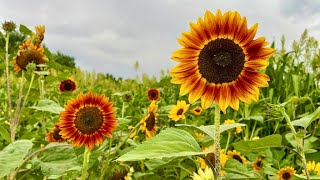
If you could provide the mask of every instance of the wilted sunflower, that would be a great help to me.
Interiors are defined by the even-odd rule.
[[[60,82],[59,88],[60,92],[72,92],[76,89],[76,85],[77,86],[75,81],[71,78],[66,79],[68,80],[64,80]]]
[[[36,64],[36,65],[45,63],[45,62],[49,61],[47,57],[44,55],[44,51],[43,47],[34,45],[31,41],[30,39],[26,41],[21,45],[19,46],[19,50],[13,60],[14,68],[15,72],[18,73],[24,70],[26,70],[27,65],[32,62]]]
[[[55,124],[54,128],[47,134],[47,138],[48,142],[61,142],[65,140],[59,133],[61,131],[58,124]]]
[[[36,45],[42,44],[40,43],[43,41],[44,37],[45,30],[45,26],[41,25],[43,26],[35,26],[36,34],[33,35],[36,36],[34,40]]]
[[[177,105],[174,105],[169,113],[169,118],[170,118],[175,121],[179,121],[181,119],[185,119],[186,117],[185,118],[185,113],[186,113],[190,105],[191,104],[187,104],[186,101],[182,100],[181,101],[177,101]]]
[[[291,179],[293,176],[295,172],[294,168],[292,167],[284,167],[286,168],[282,168],[277,172],[277,176],[278,180],[291,180]]]
[[[147,115],[141,119],[141,121],[140,130],[146,134],[146,139],[153,137],[157,129],[156,123],[156,119],[158,115],[158,113],[156,113],[157,108],[156,101],[152,101],[148,108]]]
[[[242,153],[235,151],[237,150],[232,150],[234,151],[228,151],[227,154],[230,159],[231,159],[231,158],[236,160],[245,165],[247,164],[247,161],[245,157],[240,154]]]
[[[309,170],[310,175],[316,175],[320,176],[320,165],[319,161],[317,164],[315,161],[310,162],[312,161],[308,161],[307,166],[308,172]],[[305,174],[306,176],[305,170],[302,170],[304,176]]]
[[[85,95],[81,93],[74,99],[69,100],[65,106],[65,111],[60,113],[60,118],[59,125],[61,130],[60,134],[61,134],[63,138],[68,139],[72,141],[74,146],[79,147],[83,146],[85,144],[88,150],[91,150],[95,144],[101,144],[104,139],[103,135],[108,137],[112,137],[112,132],[117,125],[117,119],[115,116],[115,109],[112,102],[109,102],[109,98],[107,98],[103,95],[99,96],[97,94],[93,94],[90,92]]]
[[[147,96],[150,101],[154,101],[153,100],[157,101],[160,97],[160,91],[159,90],[154,88],[150,88],[147,93]]]
[[[263,36],[254,40],[258,25],[254,24],[249,30],[247,24],[246,17],[241,17],[239,13],[229,11],[222,15],[219,9],[215,15],[207,10],[203,19],[199,17],[197,23],[190,23],[190,27],[191,31],[182,33],[182,37],[178,39],[179,44],[184,47],[173,52],[171,59],[180,63],[170,71],[170,75],[174,78],[170,81],[175,84],[181,84],[180,93],[181,97],[189,93],[189,103],[193,103],[201,97],[201,104],[202,108],[207,109],[214,101],[224,113],[229,105],[237,111],[239,107],[239,100],[249,104],[253,100],[258,100],[259,92],[259,87],[267,87],[269,78],[266,74],[256,71],[264,68],[269,64],[267,59],[273,54],[275,50],[271,48],[265,48],[268,44]]]
[[[242,132],[242,127],[241,126],[237,126],[235,129],[235,133],[238,134]],[[236,123],[235,120],[232,120],[228,119],[224,121],[224,124],[232,124]]]
[[[199,116],[200,114],[201,116],[202,108],[198,106],[198,107],[193,108],[191,111],[193,114]]]
[[[193,180],[214,180],[214,177],[212,169],[211,169],[208,167],[206,167],[204,171],[200,168],[199,168],[197,173],[195,172],[193,172],[193,177],[192,175]]]

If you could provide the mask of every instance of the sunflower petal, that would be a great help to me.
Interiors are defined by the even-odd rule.
[[[209,84],[206,88],[206,91],[205,92],[201,98],[201,105],[203,109],[205,109],[209,108],[212,103],[214,102],[215,94],[215,85],[210,84],[210,86]]]
[[[188,100],[190,104],[192,104],[200,98],[203,94],[205,90],[206,84],[206,80],[203,78],[201,78],[198,85],[191,91],[188,97]]]

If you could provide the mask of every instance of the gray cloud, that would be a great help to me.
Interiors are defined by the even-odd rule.
[[[151,75],[158,75],[161,69],[169,69],[176,65],[174,61],[170,60],[171,52],[180,47],[176,41],[183,31],[189,31],[189,22],[194,21],[199,17],[204,15],[205,10],[210,10],[214,12],[219,8],[223,11],[236,10],[243,16],[247,16],[249,26],[259,21],[258,36],[266,36],[269,41],[278,40],[283,33],[289,41],[298,39],[305,28],[309,28],[312,34],[319,34],[319,16],[317,12],[320,3],[309,0],[302,4],[299,0],[292,1],[286,0],[255,1],[249,0],[236,1],[232,0],[217,1],[171,0],[138,0],[134,1],[130,0],[124,1],[114,0],[102,1],[94,0],[88,1],[84,0],[70,1],[51,1],[29,0],[27,4],[17,0],[8,1],[0,0],[1,4],[0,11],[4,20],[11,20],[23,24],[31,28],[35,25],[46,24],[45,44],[53,51],[57,50],[75,57],[78,65],[84,69],[113,74],[118,77],[135,77],[135,72],[133,66],[137,59],[140,63],[140,73],[147,73]]]

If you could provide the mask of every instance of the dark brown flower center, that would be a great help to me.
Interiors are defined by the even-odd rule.
[[[199,113],[200,111],[200,109],[194,109],[196,110],[194,111]]]
[[[76,113],[76,114],[74,122],[75,126],[81,133],[86,134],[91,134],[98,131],[101,127],[103,124],[104,118],[103,113],[98,107],[92,106],[86,106],[82,108]]]
[[[30,63],[32,62],[36,64],[41,64],[45,62],[42,58],[43,58],[43,55],[36,50],[27,50],[20,52],[20,55],[16,58],[16,62],[19,67],[24,70],[26,70],[26,66]]]
[[[156,98],[157,97],[157,93],[153,91],[152,91],[150,95],[152,98]]]
[[[235,159],[242,163],[243,163],[243,162],[242,158],[238,155],[234,154],[236,155],[233,155],[233,159]]]
[[[59,140],[60,140],[62,136],[58,133],[62,130],[58,129],[54,129],[53,138],[58,141]]]
[[[262,165],[262,161],[258,160],[256,163],[256,166],[260,168],[261,168],[263,164]]]
[[[154,128],[155,122],[155,117],[153,112],[150,112],[148,117],[145,122],[146,122],[146,127],[148,131],[150,131]]]
[[[70,91],[73,89],[73,83],[68,80],[69,81],[64,82],[63,88],[65,89],[63,90]]]
[[[215,166],[215,154],[214,153],[210,153],[206,155],[206,158],[210,161],[213,166]]]
[[[289,172],[285,172],[284,174],[283,172],[282,178],[286,180],[289,180],[291,178],[291,174]]]
[[[177,112],[177,115],[182,115],[183,111],[183,109],[179,109]]]
[[[198,60],[199,71],[202,76],[210,83],[220,84],[224,83],[228,83],[233,81],[237,79],[243,69],[245,61],[245,55],[241,47],[229,39],[222,39],[220,38],[215,40],[211,41],[206,45],[204,47],[201,51],[199,55]]]

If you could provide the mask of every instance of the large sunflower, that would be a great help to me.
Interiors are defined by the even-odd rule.
[[[57,123],[52,130],[47,134],[47,138],[48,142],[61,142],[65,140],[59,133],[61,131],[59,126]]]
[[[88,150],[91,150],[95,144],[100,144],[104,141],[103,135],[108,137],[112,137],[112,132],[117,125],[117,119],[115,116],[115,109],[112,102],[109,102],[109,99],[104,96],[105,95],[99,96],[97,94],[93,94],[90,92],[87,94],[80,94],[74,99],[69,100],[65,106],[65,111],[60,113],[60,120],[59,125],[61,130],[60,134],[63,138],[68,139],[72,141],[74,146],[80,147],[85,144]]]
[[[146,139],[153,137],[157,129],[156,123],[156,119],[158,115],[158,113],[156,113],[157,108],[156,101],[152,101],[148,108],[148,111],[146,116],[142,118],[140,122],[141,122],[140,129],[143,133],[144,131],[146,135]]]
[[[294,168],[292,167],[284,167],[286,168],[282,168],[277,172],[277,176],[278,180],[291,180],[295,172]]]
[[[23,43],[23,44],[19,46],[19,50],[13,60],[14,68],[15,72],[18,73],[24,70],[26,70],[27,65],[32,62],[36,64],[36,65],[41,64],[42,64],[48,61],[48,58],[44,55],[44,51],[43,47],[34,45],[30,39],[29,39]]]
[[[168,117],[175,121],[179,121],[181,119],[186,119],[185,114],[189,108],[190,104],[187,104],[186,101],[182,100],[181,101],[177,101],[177,105],[174,105],[169,113],[169,116]]]
[[[64,80],[60,82],[59,88],[60,92],[71,92],[75,91],[76,87],[77,86],[75,81],[71,78],[66,79],[68,80]]]
[[[201,104],[204,109],[208,108],[214,102],[225,112],[227,107],[230,106],[237,111],[239,107],[239,100],[249,104],[253,100],[258,100],[259,91],[258,87],[267,87],[268,83],[269,77],[263,73],[256,71],[264,68],[269,64],[267,59],[273,54],[275,50],[271,48],[265,48],[268,44],[263,36],[254,40],[258,25],[254,24],[249,30],[247,24],[246,17],[241,17],[239,13],[229,11],[222,15],[219,9],[215,15],[208,11],[205,13],[204,20],[200,17],[196,23],[190,23],[190,27],[191,31],[182,33],[182,37],[178,39],[179,44],[184,47],[172,53],[172,60],[179,62],[169,73],[174,78],[170,81],[175,84],[181,84],[180,93],[181,97],[189,93],[188,99],[191,104],[201,98]]]
[[[154,88],[150,88],[147,93],[147,96],[150,101],[154,101],[153,100],[157,101],[160,97],[160,91],[159,90]]]

